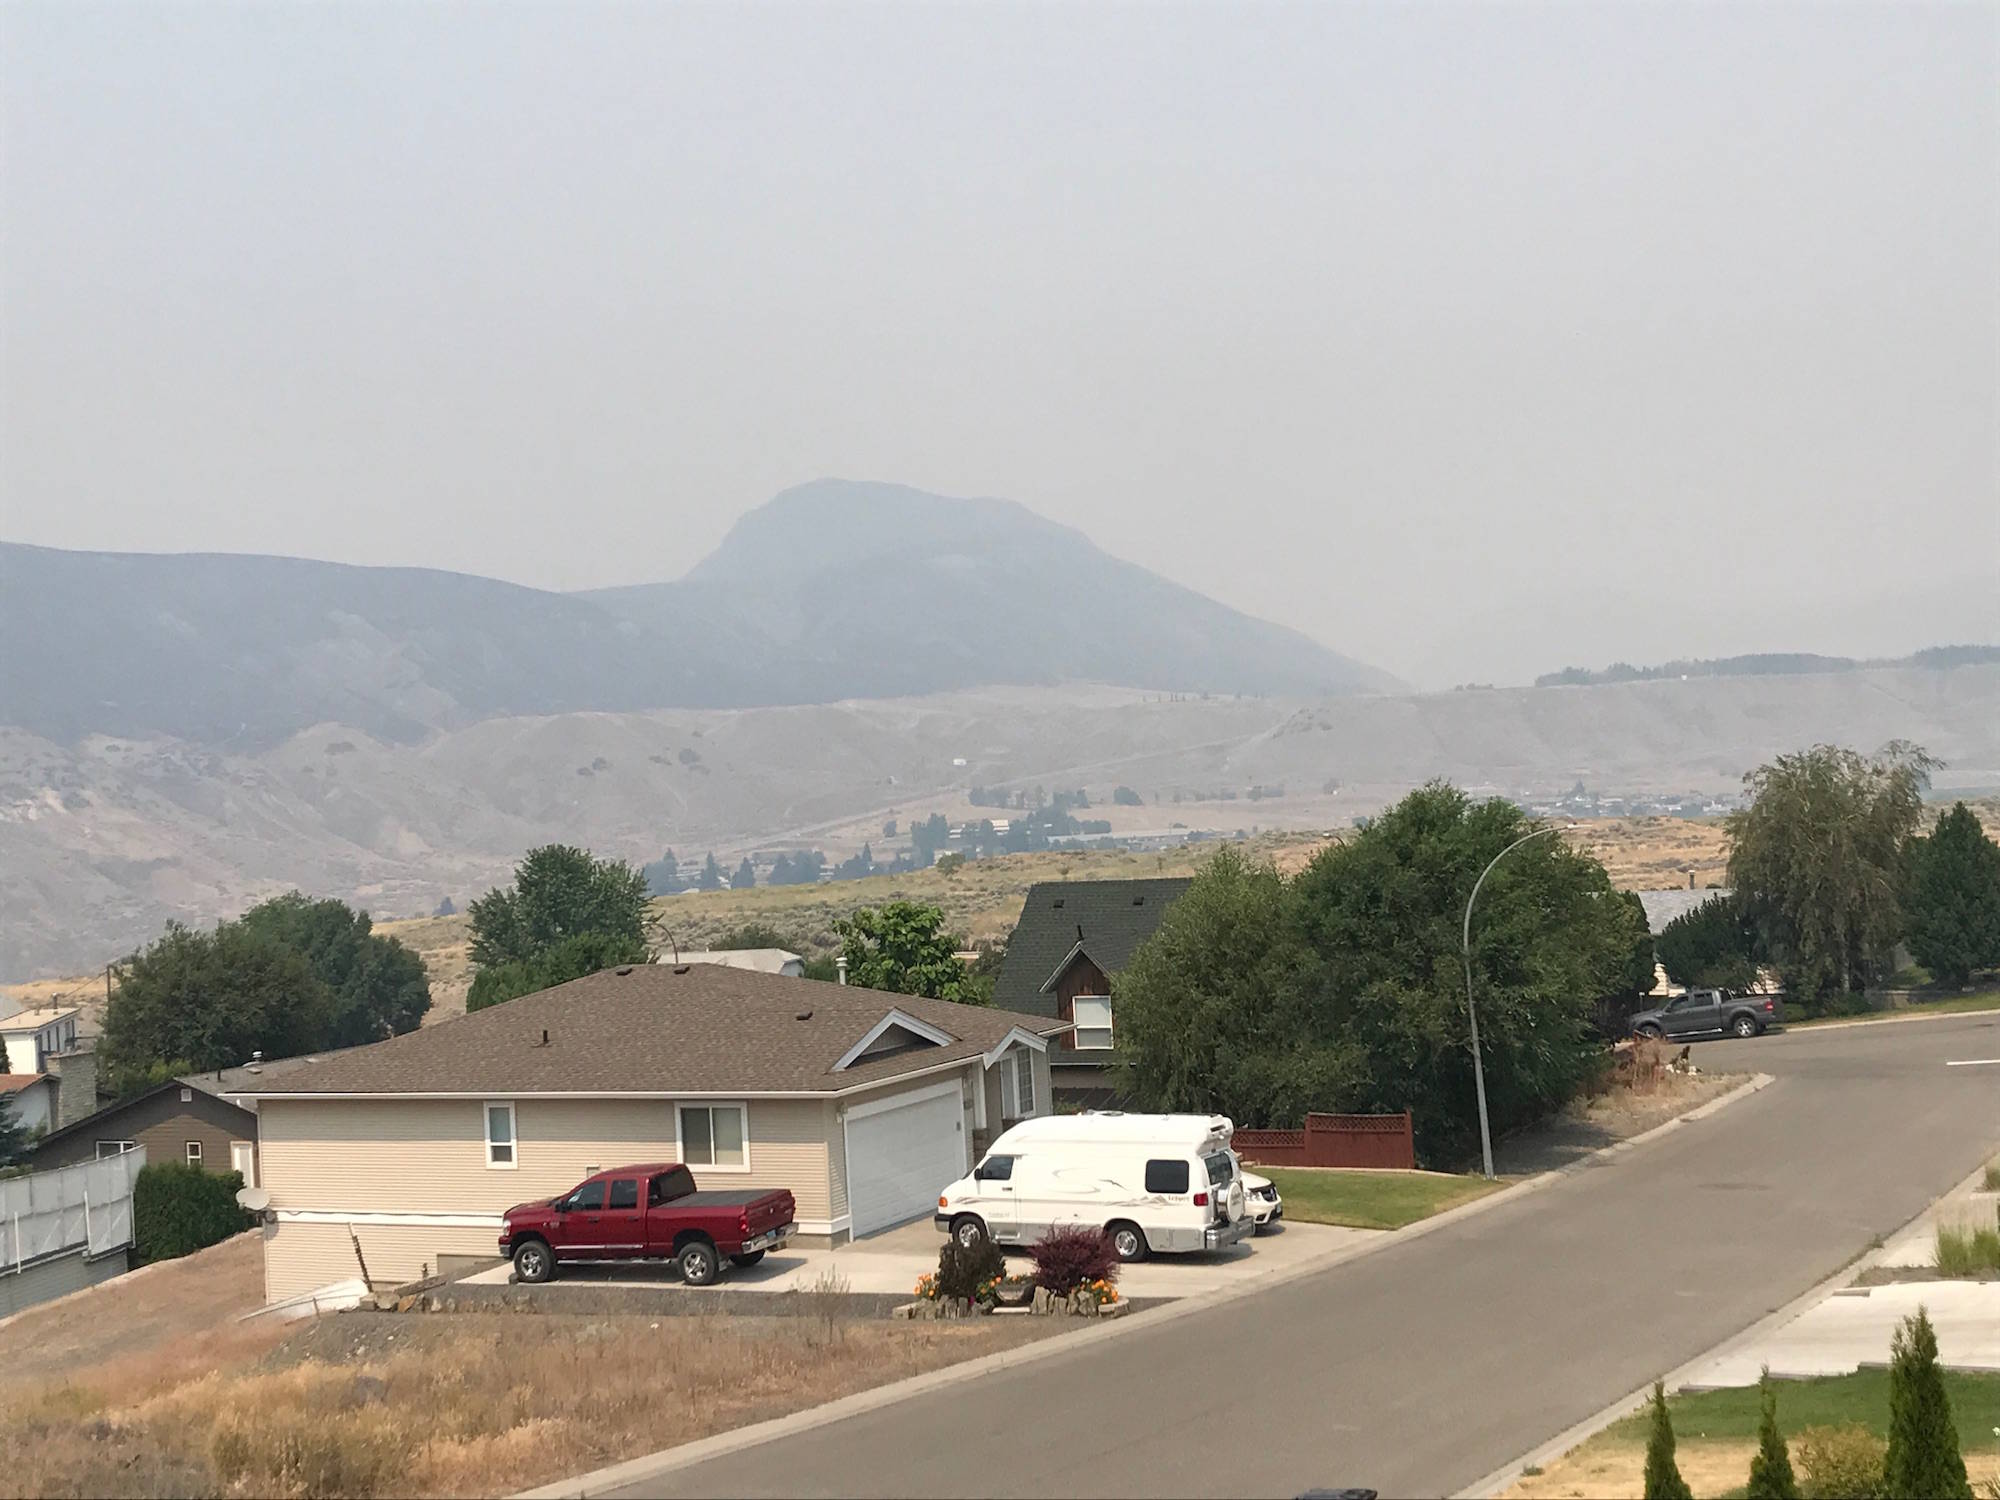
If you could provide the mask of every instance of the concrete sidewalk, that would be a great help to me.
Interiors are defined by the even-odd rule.
[[[1887,1365],[1893,1334],[1900,1322],[1924,1306],[1936,1330],[1942,1363],[1957,1370],[2000,1371],[2000,1282],[1928,1281],[1840,1289],[1771,1335],[1692,1371],[1678,1388],[1695,1390],[1754,1385],[1765,1365],[1777,1377],[1799,1378],[1849,1374],[1864,1365]]]
[[[727,1267],[714,1288],[683,1288],[691,1296],[722,1290],[780,1293],[813,1289],[822,1277],[840,1277],[852,1293],[910,1295],[920,1276],[935,1271],[943,1236],[925,1220],[832,1250],[791,1249],[770,1253],[754,1268]],[[1158,1257],[1121,1269],[1118,1285],[1124,1296],[1143,1299],[1196,1297],[1285,1270],[1305,1262],[1330,1258],[1380,1236],[1382,1232],[1286,1222],[1222,1251]],[[659,1261],[567,1265],[539,1291],[557,1306],[566,1288],[607,1285],[680,1286],[677,1273]],[[465,1278],[466,1285],[506,1285],[512,1268],[501,1265]],[[1009,1251],[1009,1270],[1025,1271],[1029,1265],[1024,1253]]]

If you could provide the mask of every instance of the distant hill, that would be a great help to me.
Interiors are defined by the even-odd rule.
[[[1619,661],[1600,671],[1573,666],[1535,678],[1535,687],[1600,685],[1614,683],[1704,677],[1799,675],[1848,672],[1886,668],[1943,669],[2000,662],[2000,645],[1954,645],[1924,649],[1902,658],[1858,659],[1802,653],[1761,653],[1709,660],[1681,660],[1643,668]]]
[[[582,596],[648,628],[670,630],[689,618],[732,619],[805,672],[822,699],[924,694],[990,684],[1035,685],[1088,681],[1195,692],[1310,695],[1401,690],[1395,678],[1324,648],[1296,631],[1254,619],[1102,551],[1084,536],[1004,499],[950,499],[891,484],[822,480],[786,491],[739,521],[716,551],[679,582],[595,591]]]
[[[787,492],[742,520],[717,552],[683,581],[569,596],[441,570],[359,567],[273,556],[88,554],[0,542],[0,722],[63,743],[90,734],[263,748],[318,723],[337,723],[398,744],[499,716],[814,703],[1012,684],[1090,681],[1179,692],[1320,694],[1395,688],[1394,680],[1280,627],[1251,619],[1094,548],[1085,538],[1005,501],[953,501],[898,487],[825,481]]]

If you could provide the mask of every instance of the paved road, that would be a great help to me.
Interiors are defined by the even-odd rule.
[[[1439,1495],[1457,1490],[1747,1326],[1823,1279],[1973,1170],[2000,1139],[2000,1066],[1946,1068],[1947,1059],[2000,1058],[2000,1020],[1980,1016],[1697,1045],[1697,1062],[1712,1070],[1772,1072],[1779,1081],[1705,1120],[1436,1233],[1246,1299],[1019,1370],[1006,1371],[664,1476],[626,1495],[1296,1495],[1310,1487],[1369,1486],[1387,1495]]]

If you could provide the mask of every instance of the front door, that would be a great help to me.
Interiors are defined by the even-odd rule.
[[[643,1253],[645,1246],[645,1215],[641,1203],[641,1179],[633,1178],[613,1178],[609,1183],[606,1206],[601,1219],[605,1258],[635,1257]]]
[[[1679,1038],[1699,1036],[1720,1028],[1719,1007],[1715,1002],[1712,992],[1692,991],[1673,1002],[1666,1018],[1667,1035]]]
[[[574,1259],[598,1259],[604,1256],[606,1182],[599,1179],[584,1184],[574,1191],[567,1200],[558,1225],[552,1226],[552,1237],[557,1239],[556,1247],[563,1256]]]
[[[1012,1243],[1020,1239],[1021,1215],[1015,1194],[1014,1174],[1015,1158],[1008,1156],[989,1156],[977,1166],[975,1177],[980,1215],[986,1224],[989,1235],[997,1242]]]

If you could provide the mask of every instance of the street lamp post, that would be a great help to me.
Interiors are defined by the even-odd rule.
[[[1484,1176],[1490,1180],[1495,1177],[1481,1053],[1474,998],[1470,929],[1474,903],[1486,877],[1508,853],[1533,839],[1560,831],[1558,826],[1551,824],[1538,829],[1514,841],[1493,858],[1479,876],[1467,901],[1463,927],[1463,954],[1466,978],[1471,1049],[1473,1058]]]

